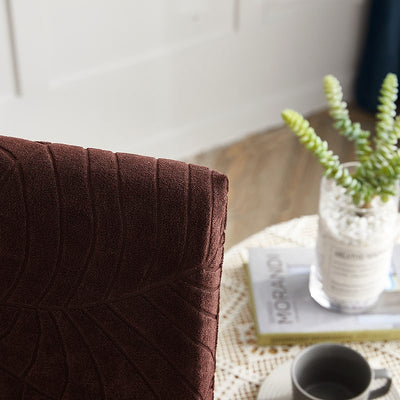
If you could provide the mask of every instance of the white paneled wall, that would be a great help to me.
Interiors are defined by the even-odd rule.
[[[17,93],[15,84],[14,63],[14,58],[12,42],[12,38],[10,34],[9,15],[9,9],[6,2],[0,8],[0,106],[14,97]]]
[[[351,95],[365,27],[368,0],[87,0],[0,0],[0,133],[37,140],[46,140],[163,157],[181,158],[239,138],[247,134],[280,124],[280,110],[291,107],[305,113],[324,107],[322,77],[331,72],[341,80],[346,94]]]

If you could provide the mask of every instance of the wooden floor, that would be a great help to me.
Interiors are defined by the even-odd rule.
[[[226,249],[250,235],[270,225],[303,215],[313,214],[317,213],[319,186],[322,169],[312,155],[302,147],[295,135],[285,127],[280,128],[252,135],[240,141],[225,147],[216,149],[196,156],[187,161],[198,164],[204,165],[224,173],[228,176],[230,182],[227,229],[226,234]],[[327,111],[323,111],[308,117],[309,121],[321,138],[328,141],[330,148],[340,157],[341,161],[348,161],[353,160],[353,146],[332,127],[332,121]],[[350,113],[353,121],[359,121],[364,129],[374,130],[374,116],[366,113],[355,107],[350,107]]]

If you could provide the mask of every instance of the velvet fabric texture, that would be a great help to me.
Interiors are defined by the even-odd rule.
[[[144,399],[212,399],[215,365],[220,283],[227,201],[227,180],[225,176],[209,169],[181,162],[72,146],[30,141],[0,136],[0,399],[42,400],[46,399],[83,400],[117,399],[121,400]]]

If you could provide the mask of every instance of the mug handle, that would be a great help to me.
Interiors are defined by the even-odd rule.
[[[391,386],[392,380],[392,375],[390,371],[384,368],[380,369],[374,369],[373,372],[373,379],[386,379],[386,381],[384,385],[379,388],[374,390],[370,392],[368,399],[375,399],[384,395],[387,394]]]

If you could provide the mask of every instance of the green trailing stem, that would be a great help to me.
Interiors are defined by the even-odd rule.
[[[329,75],[324,78],[324,92],[329,106],[330,114],[335,121],[334,127],[344,136],[355,143],[355,149],[358,161],[366,160],[370,157],[372,150],[369,139],[370,135],[369,131],[362,130],[359,123],[352,123],[349,117],[349,113],[347,107],[347,103],[342,101],[343,97],[342,88],[339,81],[333,75]]]
[[[350,175],[349,171],[341,165],[337,155],[334,155],[332,151],[328,149],[328,145],[326,141],[322,141],[320,137],[315,133],[314,129],[310,126],[308,121],[303,118],[304,117],[295,111],[289,109],[282,112],[282,116],[285,122],[293,132],[294,131],[299,138],[300,142],[304,144],[305,147],[317,157],[324,170],[325,175],[329,178],[335,179],[338,184],[346,188],[350,193],[357,192],[359,189],[360,183]]]
[[[400,175],[400,153],[397,147],[397,143],[400,137],[400,116],[396,116],[396,103],[398,91],[398,83],[396,75],[389,73],[385,78],[382,84],[376,118],[376,135],[371,144],[370,132],[362,129],[359,123],[353,123],[350,118],[347,105],[343,100],[342,88],[338,80],[330,74],[324,78],[324,90],[329,108],[330,114],[334,121],[334,126],[339,133],[354,143],[356,160],[360,164],[352,174],[340,162],[338,156],[328,149],[328,144],[319,137],[306,119],[295,111],[287,109],[282,112],[282,117],[287,126],[298,136],[300,141],[309,151],[315,155],[324,169],[324,173],[327,177],[335,180],[337,184],[345,188],[347,192],[352,198],[354,203],[359,206],[369,207],[371,200],[376,196],[380,196],[382,201],[386,201],[392,196],[396,194],[397,186]]]

